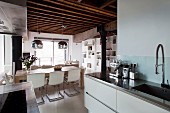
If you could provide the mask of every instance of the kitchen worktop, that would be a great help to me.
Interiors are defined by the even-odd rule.
[[[145,101],[160,107],[166,110],[170,111],[170,101],[165,100],[148,94],[142,92],[137,90],[133,89],[133,87],[143,84],[147,84],[159,87],[161,87],[161,85],[156,83],[151,82],[143,80],[134,80],[118,78],[114,77],[109,75],[109,73],[107,73],[103,75],[100,73],[90,73],[86,74],[86,77],[90,78],[94,80],[109,86],[110,87],[112,87],[118,90],[122,91],[138,98]]]
[[[0,111],[4,113],[8,113],[12,111],[14,113],[15,109],[17,112],[19,108],[20,109],[22,109],[21,111],[24,113],[40,113],[38,107],[36,100],[35,93],[34,94],[34,89],[32,89],[32,84],[28,82],[26,84],[26,82],[24,83],[13,84],[7,85],[1,85],[0,88],[0,109],[1,107]],[[18,107],[18,109],[17,108],[14,107]],[[14,98],[15,97],[17,98]]]

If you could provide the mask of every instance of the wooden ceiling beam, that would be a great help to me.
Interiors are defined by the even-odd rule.
[[[85,26],[83,27],[78,27],[66,29],[67,32],[76,32],[77,30],[89,28],[90,29],[95,27],[93,26],[94,27]]]
[[[37,25],[38,22],[38,25],[45,25],[56,26],[57,24],[62,25],[63,25],[63,22],[56,22],[46,21],[40,20],[42,21],[38,20],[34,19],[36,20],[33,19],[31,19],[27,21],[28,25],[31,24],[33,25],[31,26]],[[66,22],[64,22],[64,25],[69,26],[84,26],[84,24],[78,24],[74,23],[74,24]],[[91,24],[88,24],[90,25],[86,25],[89,26],[95,26]]]
[[[90,13],[104,15],[113,17],[117,17],[117,14],[113,12],[102,9],[97,8],[93,6],[77,2],[73,2],[65,0],[56,0],[58,1],[50,0],[42,0],[45,1],[50,2],[56,4],[67,7],[82,11],[84,11]]]
[[[31,27],[37,26],[37,25],[41,27],[46,26],[48,26],[55,27],[59,25],[61,26],[64,24],[60,23],[53,23],[45,22],[41,22],[31,21],[33,22],[28,22],[28,26]],[[63,25],[68,26],[72,26],[81,27],[85,25],[82,25],[70,24],[66,24],[66,23]],[[94,26],[96,25],[86,25],[90,27]]]
[[[102,9],[115,2],[117,0],[110,0],[106,2],[101,6],[99,7]]]
[[[82,28],[91,28],[96,26],[78,26],[80,27],[76,26],[69,26],[65,28],[64,31],[70,31],[70,32],[75,30],[73,29]],[[56,27],[51,27],[51,25],[49,29],[54,28]],[[57,30],[62,30],[61,26],[60,29]],[[45,29],[44,28],[44,30],[45,30]]]
[[[42,9],[43,8],[35,8],[37,9],[46,11],[44,9],[50,8],[56,10],[56,12],[52,11],[53,13],[58,14],[59,14],[71,17],[82,19],[83,18],[87,20],[94,20],[94,19],[98,20],[99,19],[104,21],[108,21],[108,19],[106,18],[102,18],[90,15],[83,13],[81,13],[69,10],[64,9],[51,6],[39,3],[30,1],[27,2],[35,5],[37,5],[37,7],[40,6],[46,7]],[[28,5],[27,7],[30,8],[34,8]],[[65,13],[66,12],[68,13]],[[71,14],[68,14],[69,13]]]
[[[57,23],[65,23],[65,24],[69,24],[69,25],[97,25],[98,23],[83,23],[83,22],[81,23],[81,22],[75,22],[75,21],[65,21],[65,20],[63,22],[61,22],[61,20],[55,20],[44,16],[39,16],[38,17],[36,15],[32,15],[27,17],[28,18],[28,23],[31,20],[32,21],[38,22],[39,21],[49,22],[50,24],[52,22],[57,24]],[[39,20],[37,21],[37,20]]]
[[[71,19],[71,20],[58,20],[54,18],[51,18],[46,16],[34,15],[32,13],[31,15],[28,14],[28,17],[26,18],[31,19],[34,18],[40,20],[40,19],[44,19],[44,20],[50,20],[54,22],[57,22],[58,21],[58,22],[64,22],[65,23],[65,22],[73,22],[78,24],[84,24],[85,26],[86,24],[93,24],[93,25],[103,24],[106,23],[106,22],[101,22],[99,23],[99,22],[91,22],[91,21],[81,21],[81,20],[75,20],[75,19]],[[107,22],[107,23],[109,23]]]
[[[117,7],[113,5],[108,5],[108,7],[115,8],[116,10]]]
[[[90,26],[78,26],[80,27],[76,26],[69,26],[63,29],[60,25],[60,28],[58,29],[59,31],[62,30],[66,31],[70,29],[77,28],[81,28],[85,27],[86,28]],[[55,27],[51,27],[51,26],[47,29],[51,29],[49,30],[54,29],[55,29]],[[44,30],[46,30],[45,28]],[[92,27],[92,26],[91,25],[91,27]],[[73,31],[73,30],[72,29],[72,31]]]
[[[48,25],[43,26],[45,25],[36,25],[32,27],[29,26],[29,28],[36,29],[43,28],[44,29],[52,27]],[[61,25],[57,25],[54,27],[61,27]]]
[[[54,29],[56,32],[56,30],[61,31],[62,29],[62,27],[60,26],[53,27],[49,26],[41,27],[43,26],[36,26],[34,27],[30,27],[30,29],[37,29],[35,30],[39,32],[40,30],[40,32],[43,31],[52,31],[53,33]],[[73,32],[78,29],[78,30],[81,29],[88,28],[90,29],[96,26],[90,26],[92,27],[87,26],[83,26],[79,27],[75,26],[71,26],[66,28],[65,27],[64,32],[69,32],[67,31],[72,32]]]
[[[94,20],[92,21],[91,19],[91,21],[80,18],[82,17],[78,18],[70,17],[72,18],[64,16],[59,16],[55,15],[58,14],[56,11],[54,15],[50,14],[47,13],[50,12],[54,12],[52,11],[41,9],[44,11],[46,11],[46,13],[42,13],[33,11],[31,11],[35,13],[33,14],[38,14],[36,16],[42,15],[47,16],[48,16],[54,19],[59,18],[61,21],[63,19],[73,21],[81,22],[82,24],[82,22],[87,23],[95,23],[93,22],[98,23],[105,23],[109,21],[102,21]],[[32,15],[29,10],[27,16],[30,17],[28,16]],[[28,8],[38,9],[40,8],[36,8],[28,6]]]
[[[41,28],[44,27],[49,26],[49,29],[52,28],[58,27],[58,25],[49,25],[45,24],[47,25],[39,25],[37,26]],[[28,28],[33,28],[33,29],[37,28],[37,27],[36,23],[34,27],[33,25],[32,27],[28,25],[30,27]],[[85,27],[83,26],[67,26],[67,28],[71,27],[75,28],[73,27]],[[88,27],[96,27],[94,26],[85,26]],[[60,26],[61,28],[61,25]]]
[[[45,31],[43,30],[39,33],[43,32],[44,33],[52,33],[57,34],[61,34],[63,33],[55,32],[57,31],[50,32],[52,31]],[[68,35],[73,35],[75,34],[71,33],[66,32],[64,33],[63,34]],[[37,32],[37,30],[33,29],[31,29],[28,31]]]

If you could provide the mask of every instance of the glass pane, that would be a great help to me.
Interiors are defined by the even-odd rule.
[[[65,60],[65,49],[59,49],[58,46],[58,42],[54,42],[54,65],[59,64],[63,64]]]
[[[38,60],[36,61],[36,65],[39,65],[37,64],[42,65],[52,65],[53,63],[52,64],[53,52],[53,42],[49,41],[42,41],[43,45],[43,49],[36,49],[36,57],[38,57]]]
[[[0,34],[0,71],[2,71],[2,72],[4,71],[4,35]],[[1,73],[1,72],[0,73]],[[1,78],[1,77],[0,77]]]

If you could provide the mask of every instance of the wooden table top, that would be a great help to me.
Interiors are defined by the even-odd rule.
[[[54,72],[54,68],[49,68],[45,69],[39,68],[40,69],[30,70],[29,74],[42,73],[49,73]],[[62,67],[61,71],[65,71],[63,72],[71,70],[78,69],[77,67],[73,66],[69,66],[65,67]],[[23,70],[19,70],[17,71],[15,76],[20,76],[27,75],[27,72]]]

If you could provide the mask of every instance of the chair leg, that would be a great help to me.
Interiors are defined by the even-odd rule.
[[[64,97],[61,93],[60,90],[60,86],[58,84],[57,88],[58,86],[59,93],[58,94],[60,95],[56,98],[52,98],[52,100],[47,93],[46,91],[46,95],[47,99],[51,102],[60,100],[65,98]]]
[[[40,102],[36,104],[41,105],[45,103],[43,96],[43,93],[41,89],[39,88],[40,93],[41,91],[41,102]],[[44,87],[43,88],[44,90]]]
[[[72,94],[67,92],[67,91],[64,90],[64,93],[68,96],[70,97],[75,96],[79,94],[80,94],[80,90],[79,92],[75,87],[73,83],[73,90],[76,92]],[[69,91],[71,89],[69,86]],[[66,84],[67,84],[67,83],[66,82]],[[68,84],[69,84],[69,83],[68,82]]]

